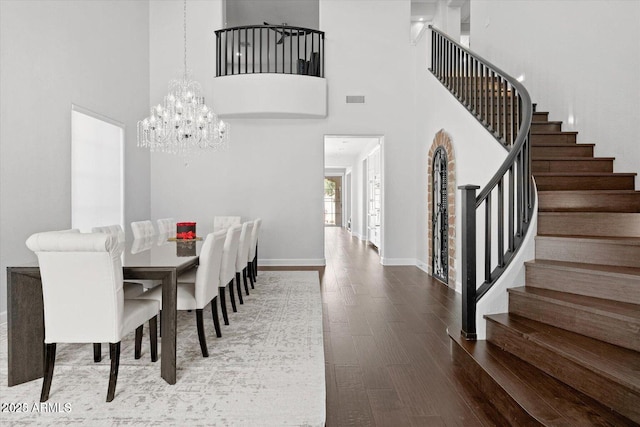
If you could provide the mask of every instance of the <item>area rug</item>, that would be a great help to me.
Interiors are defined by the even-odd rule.
[[[230,325],[225,326],[220,312],[222,338],[216,338],[209,305],[205,311],[205,331],[210,357],[202,358],[195,323],[195,312],[178,312],[177,384],[169,385],[160,376],[160,362],[150,363],[147,329],[145,324],[142,359],[134,360],[133,333],[123,339],[119,374],[115,399],[110,403],[105,403],[109,372],[108,346],[103,344],[103,362],[93,363],[92,345],[59,344],[49,401],[44,406],[39,403],[42,379],[7,388],[7,339],[5,324],[0,335],[0,425],[99,425],[254,426],[323,426],[325,421],[325,383],[321,300],[318,273],[309,271],[261,271],[256,284],[234,314],[229,307]]]

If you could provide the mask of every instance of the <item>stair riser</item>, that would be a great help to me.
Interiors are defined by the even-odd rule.
[[[539,211],[577,211],[600,212],[640,212],[640,192],[625,194],[581,194],[559,193],[539,193]]]
[[[628,303],[640,304],[640,276],[610,274],[605,272],[597,272],[593,273],[534,265],[526,265],[526,286],[551,290]]]
[[[635,186],[634,177],[629,175],[616,176],[535,176],[536,184],[539,191],[559,190],[559,191],[566,190],[633,190]]]
[[[576,144],[576,134],[571,133],[549,134],[537,134],[532,132],[531,136],[531,140],[532,144],[543,143],[557,143]]]
[[[537,122],[533,121],[532,124],[531,128],[532,132],[557,132],[561,131],[561,123],[553,123]]]
[[[596,313],[592,310],[585,310],[581,307],[573,307],[517,293],[509,293],[509,312],[515,314],[596,339],[636,351],[640,351],[640,340],[632,338],[638,336],[640,329],[640,322],[628,318],[623,320],[602,314]]]
[[[628,213],[587,213],[574,212],[570,213],[540,213],[538,219],[538,227],[537,231],[539,235],[550,235],[620,237],[640,237],[640,214]]]
[[[557,146],[533,146],[532,144],[531,151],[532,159],[535,160],[541,157],[545,158],[552,157],[593,157],[593,146],[587,145],[577,145]]]
[[[613,172],[613,162],[610,160],[585,160],[579,161],[581,160],[532,160],[532,170],[534,174],[537,172],[608,172]]]
[[[469,379],[480,393],[485,396],[491,396],[491,403],[501,415],[515,425],[522,426],[539,426],[541,425],[522,408],[480,365],[455,343],[451,343],[451,351],[452,359],[456,370],[460,371],[462,375]]]
[[[532,118],[532,122],[536,122],[545,121],[543,122],[549,121],[548,118],[548,112],[534,112]]]
[[[594,264],[611,265],[640,268],[640,245],[625,244],[625,242],[592,241],[588,241],[581,239],[574,239],[568,238],[564,239],[546,238],[539,236],[536,239],[536,246],[535,250],[537,259],[541,259]]]
[[[631,419],[636,422],[640,422],[640,395],[629,389],[604,377],[598,375],[592,371],[570,360],[566,359],[549,349],[537,345],[529,339],[525,339],[520,335],[490,320],[487,324],[487,340],[535,366],[550,375],[612,408],[619,413]]]

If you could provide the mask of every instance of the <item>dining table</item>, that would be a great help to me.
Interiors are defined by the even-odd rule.
[[[161,337],[161,376],[169,384],[176,384],[177,285],[177,278],[183,272],[197,266],[202,243],[201,239],[183,240],[176,241],[171,235],[155,235],[144,239],[128,240],[122,242],[122,260],[123,276],[126,281],[145,280],[160,281],[162,286]],[[8,386],[16,385],[44,377],[44,336],[45,326],[40,271],[36,261],[19,266],[7,266],[7,304]]]

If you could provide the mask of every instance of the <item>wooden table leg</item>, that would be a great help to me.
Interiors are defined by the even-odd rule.
[[[176,344],[177,322],[177,274],[175,269],[166,274],[162,280],[162,317],[161,321],[162,328],[161,351],[161,375],[167,382],[172,385],[176,383]]]
[[[8,386],[12,386],[43,377],[44,371],[44,316],[42,294],[42,285],[38,268],[17,267],[8,267],[7,272],[8,348]]]

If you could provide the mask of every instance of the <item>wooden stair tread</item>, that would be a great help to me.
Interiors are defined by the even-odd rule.
[[[517,287],[508,289],[508,293],[516,293],[537,299],[551,302],[569,307],[579,308],[583,310],[634,323],[640,323],[640,305],[616,301],[569,293],[533,287]]]
[[[541,424],[550,426],[571,425],[612,425],[629,426],[634,425],[631,421],[614,412],[600,403],[543,372],[534,366],[503,350],[487,341],[467,341],[457,336],[450,335],[455,344],[479,365],[483,371],[527,413],[529,417]]]
[[[572,239],[572,241],[584,242],[587,243],[595,241],[601,243],[614,243],[627,245],[634,246],[640,246],[640,238],[634,237],[618,237],[596,236],[587,236],[557,235],[540,235],[535,237],[537,239],[542,238],[552,240],[559,240]]]
[[[561,161],[611,161],[615,160],[615,157],[575,157],[577,156],[569,157],[555,157],[551,156],[549,157],[536,157],[533,161],[552,161],[556,160]]]
[[[535,123],[538,124],[547,125],[549,124],[560,125],[564,122],[560,121],[536,121]]]
[[[621,177],[636,176],[638,173],[627,173],[605,172],[535,172],[534,175],[541,177],[551,177],[556,176],[565,177],[569,177],[573,176],[578,177],[612,177],[610,176]]]
[[[595,274],[605,274],[625,278],[640,277],[640,268],[629,267],[608,265],[603,265],[580,263],[551,260],[537,259],[535,260],[525,262],[525,265],[535,266],[545,268],[559,269],[567,271],[584,272]]]
[[[595,144],[591,143],[579,143],[547,142],[532,142],[532,146],[537,147],[565,147],[569,146],[590,147],[595,147]]]
[[[570,194],[581,195],[590,196],[588,195],[611,194],[623,194],[621,195],[640,193],[640,191],[634,190],[566,190],[562,191],[563,197]],[[545,195],[555,193],[558,191],[556,190],[542,190],[537,192],[540,195]]]
[[[531,134],[534,135],[576,135],[579,133],[576,131],[553,131],[535,130],[531,130]],[[541,122],[536,122],[539,123],[543,123]]]
[[[640,392],[640,356],[638,352],[613,345],[572,332],[568,331],[517,315],[508,313],[485,315],[486,319],[499,323],[512,330],[516,331],[528,340],[548,349],[603,376],[627,387],[636,392]]]

